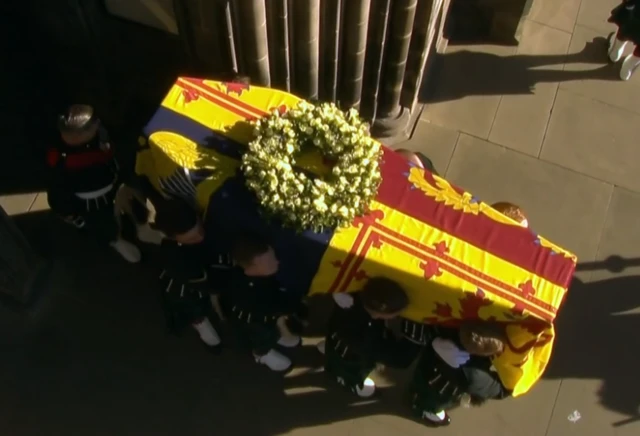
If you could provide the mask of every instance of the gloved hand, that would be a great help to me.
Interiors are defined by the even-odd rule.
[[[347,293],[334,293],[333,298],[337,305],[342,308],[345,309],[352,307],[354,303],[354,298],[350,295]]]
[[[432,341],[432,346],[434,350],[444,362],[453,368],[458,368],[466,363],[470,358],[470,354],[464,350],[460,350],[452,341],[439,338],[437,338]]]

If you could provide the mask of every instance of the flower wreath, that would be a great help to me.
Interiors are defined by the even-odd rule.
[[[254,137],[242,159],[242,166],[248,187],[255,192],[260,202],[267,212],[283,220],[283,224],[301,230],[323,231],[323,229],[349,225],[355,217],[364,214],[376,194],[381,181],[379,161],[382,152],[381,145],[370,136],[368,124],[362,121],[354,108],[344,113],[332,103],[316,105],[304,101],[284,114],[276,110],[266,117],[254,122]],[[295,167],[297,154],[307,152],[314,146],[332,167],[324,175],[318,176]]]

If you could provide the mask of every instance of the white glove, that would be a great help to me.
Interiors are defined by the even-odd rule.
[[[458,368],[466,363],[470,359],[470,355],[468,352],[461,350],[451,341],[440,338],[435,338],[432,343],[432,346],[434,350],[444,362],[453,368]]]
[[[354,303],[354,298],[350,295],[347,293],[334,293],[333,296],[334,301],[335,301],[338,306],[344,309],[350,308]]]

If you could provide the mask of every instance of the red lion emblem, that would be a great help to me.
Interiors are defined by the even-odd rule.
[[[226,94],[230,96],[233,92],[234,93],[239,96],[241,96],[244,91],[250,89],[250,85],[248,84],[236,82],[227,82],[222,84],[226,89]]]

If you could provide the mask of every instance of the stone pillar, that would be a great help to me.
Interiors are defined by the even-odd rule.
[[[341,24],[343,13],[343,0],[324,0],[322,4],[320,21],[322,26],[321,31],[322,39],[321,37],[320,60],[320,99],[328,101],[336,101],[338,97],[341,37],[343,32]]]
[[[411,42],[407,58],[407,64],[400,102],[403,107],[413,108],[417,103],[429,55],[431,50],[436,50],[435,44],[437,37],[436,33],[439,27],[438,19],[440,18],[442,12],[443,0],[418,0]]]
[[[235,24],[234,39],[240,43],[236,47],[240,60],[240,70],[250,76],[253,82],[257,85],[269,87],[271,85],[266,12],[264,0],[236,0],[232,3]]]
[[[28,303],[32,296],[35,279],[42,266],[42,260],[33,250],[21,232],[6,213],[0,206],[0,294],[22,304]]]
[[[361,110],[362,115],[367,118],[372,120],[376,119],[377,113],[377,107],[385,57],[385,46],[387,39],[387,32],[391,6],[391,0],[373,0],[371,8],[369,30],[367,40],[367,53],[365,67],[365,82],[366,86],[363,90],[363,102]]]
[[[320,25],[320,0],[290,1],[292,13],[289,22],[293,24],[293,44],[294,50],[293,57],[295,82],[292,88],[295,93],[304,98],[313,100],[318,98],[319,51]]]
[[[409,108],[400,107],[400,99],[404,78],[418,0],[395,0],[392,5],[391,18],[385,56],[385,67],[383,71],[380,101],[378,105],[376,118],[373,131],[376,135],[382,137],[394,136],[406,129],[410,116]]]
[[[362,92],[368,29],[371,0],[349,0],[344,2],[343,37],[343,53],[341,59],[342,64],[341,69],[341,83],[339,100],[342,108],[359,108],[361,103]]]
[[[272,87],[286,91],[291,91],[290,42],[288,0],[271,0],[266,3],[268,20],[269,52]]]

